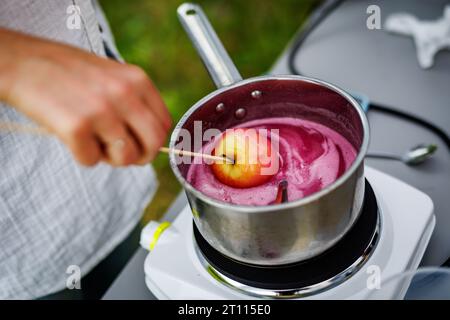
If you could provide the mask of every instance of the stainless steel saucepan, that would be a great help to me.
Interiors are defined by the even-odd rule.
[[[171,153],[170,160],[172,169],[186,192],[197,228],[208,243],[224,255],[239,262],[264,267],[276,266],[303,261],[318,255],[334,245],[348,232],[360,214],[364,196],[364,157],[368,148],[369,134],[368,122],[362,109],[348,93],[324,81],[298,76],[263,76],[243,80],[225,50],[200,7],[186,2],[178,8],[179,19],[196,48],[218,89],[197,102],[180,120],[171,136],[170,147],[174,148],[180,140],[180,129],[185,128],[194,136],[194,121],[203,121],[202,130],[216,128],[222,131],[246,121],[269,117],[291,117],[307,119],[321,123],[339,132],[358,150],[358,155],[351,167],[333,183],[320,191],[299,200],[280,204],[254,207],[230,204],[213,199],[201,193],[185,180],[189,164],[177,164],[177,155]]]

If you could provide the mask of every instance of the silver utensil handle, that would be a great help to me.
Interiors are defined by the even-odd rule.
[[[215,84],[218,88],[230,85],[243,79],[242,78],[211,25],[200,6],[190,3],[184,3],[178,7],[177,11],[179,19],[186,32],[194,45]]]

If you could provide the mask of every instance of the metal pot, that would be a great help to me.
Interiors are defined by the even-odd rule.
[[[213,247],[226,256],[242,263],[266,267],[300,262],[318,255],[334,245],[348,232],[360,214],[364,196],[364,157],[368,148],[369,132],[367,119],[361,107],[349,94],[335,86],[319,80],[297,76],[264,76],[243,80],[219,40],[200,7],[196,5],[185,3],[178,8],[178,16],[218,88],[191,107],[178,123],[171,137],[170,147],[175,147],[180,138],[180,129],[184,128],[194,135],[194,121],[202,121],[204,130],[213,127],[222,131],[245,121],[275,116],[297,117],[319,122],[337,131],[352,143],[359,153],[349,169],[333,183],[320,191],[299,200],[280,204],[255,207],[229,204],[210,198],[192,187],[185,179],[190,164],[178,164],[175,153],[170,156],[171,167],[186,192],[196,225],[201,234]]]

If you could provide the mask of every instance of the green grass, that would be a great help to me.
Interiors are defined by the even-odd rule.
[[[176,9],[183,1],[169,0],[135,0],[131,1],[115,0],[105,0],[101,2],[115,36],[118,48],[127,62],[141,66],[148,73],[160,90],[173,118],[175,124],[186,110],[202,97],[215,89],[212,82],[177,19]],[[202,7],[244,78],[262,74],[268,71],[273,63],[316,4],[318,0],[282,0],[276,1],[258,0],[197,1]],[[160,218],[181,189],[171,171],[167,155],[160,155],[153,163],[158,175],[160,186],[154,199],[145,212],[144,221]]]

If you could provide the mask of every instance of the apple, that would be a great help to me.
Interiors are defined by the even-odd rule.
[[[232,163],[225,161],[212,163],[211,167],[214,175],[222,183],[235,188],[246,188],[258,186],[268,181],[278,170],[278,166],[273,170],[269,170],[278,156],[273,150],[272,144],[270,138],[261,134],[259,131],[251,128],[245,128],[241,129],[229,129],[219,137],[219,140],[215,146],[213,153],[216,156],[226,157],[235,161]]]

